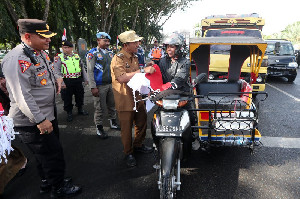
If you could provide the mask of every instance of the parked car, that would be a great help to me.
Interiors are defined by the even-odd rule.
[[[276,39],[272,40],[266,40],[267,44],[268,44],[267,48],[266,53],[268,56],[268,64],[267,75],[270,76],[285,77],[287,78],[289,82],[293,82],[295,79],[297,75],[297,70],[298,64],[297,64],[294,50],[293,46],[291,42],[287,40],[281,40]]]

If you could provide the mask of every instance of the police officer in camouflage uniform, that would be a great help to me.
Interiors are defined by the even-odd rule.
[[[49,31],[49,27],[45,21],[34,19],[21,19],[17,21],[22,42],[8,53],[5,57],[2,65],[11,102],[11,106],[9,115],[13,120],[16,131],[20,133],[20,138],[29,148],[34,154],[38,164],[38,169],[42,182],[40,189],[41,194],[51,190],[51,197],[54,198],[76,194],[80,192],[81,188],[68,182],[64,181],[65,165],[63,150],[58,137],[59,130],[56,118],[55,95],[59,93],[61,88],[62,78],[55,73],[53,65],[45,50],[49,49],[50,38],[57,34]]]
[[[78,54],[73,53],[73,44],[69,41],[66,40],[62,42],[62,48],[63,52],[57,55],[54,60],[54,66],[56,71],[58,75],[62,76],[64,81],[62,86],[62,96],[64,103],[64,109],[67,113],[67,121],[70,122],[73,120],[72,110],[73,108],[72,100],[73,94],[75,97],[75,101],[78,108],[78,115],[88,115],[88,113],[83,110],[84,98],[84,89],[82,83],[88,84],[86,72]]]
[[[111,38],[107,33],[103,32],[98,32],[96,35],[97,39],[98,47],[91,49],[88,54],[87,59],[87,68],[89,83],[93,97],[95,110],[94,115],[94,121],[96,125],[97,130],[97,134],[101,139],[105,139],[109,136],[103,129],[103,112],[106,108],[108,111],[108,117],[110,124],[111,129],[120,129],[116,121],[116,113],[113,93],[112,88],[112,83],[110,67],[111,61],[113,56],[112,52],[108,50]]]

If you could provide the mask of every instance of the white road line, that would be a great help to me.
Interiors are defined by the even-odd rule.
[[[275,86],[268,83],[266,83],[267,85],[277,90],[290,97],[295,100],[295,101],[300,102],[300,99],[284,91],[280,89]]]
[[[276,137],[271,137],[263,136],[261,139],[261,141],[264,147],[268,147],[285,148],[300,148],[300,138],[294,138]]]

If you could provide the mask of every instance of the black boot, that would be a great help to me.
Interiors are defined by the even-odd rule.
[[[113,129],[120,130],[121,129],[119,125],[117,124],[116,119],[111,119],[109,120],[110,122],[110,128]]]
[[[40,189],[40,194],[42,194],[50,192],[52,188],[51,184],[45,179],[43,179],[41,180]],[[72,182],[72,178],[68,177],[67,177],[65,178],[64,179],[64,183],[70,183]]]
[[[82,188],[80,186],[74,185],[73,184],[64,182],[63,185],[57,187],[53,186],[51,192],[51,198],[56,198],[67,197],[75,195],[81,193]]]
[[[72,111],[68,111],[67,114],[67,122],[71,122],[73,119]]]
[[[88,115],[88,112],[84,111],[83,108],[84,107],[78,107],[78,114],[80,115],[84,115],[84,116]]]

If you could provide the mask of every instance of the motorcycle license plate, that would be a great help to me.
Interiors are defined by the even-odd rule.
[[[161,125],[163,126],[158,126],[156,130],[158,132],[171,132],[182,131],[182,127],[180,126],[169,126]]]

